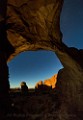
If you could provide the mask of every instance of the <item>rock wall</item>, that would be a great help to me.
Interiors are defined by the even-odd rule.
[[[57,55],[59,56],[61,61],[64,66],[64,68],[63,69],[59,71],[57,78],[56,90],[58,98],[60,103],[60,107],[58,111],[58,118],[61,120],[71,120],[75,119],[78,120],[82,120],[83,116],[82,114],[83,112],[83,101],[82,103],[83,99],[83,62],[82,64],[83,58],[83,50],[78,50],[74,48],[67,48],[66,51],[68,53],[63,52]]]

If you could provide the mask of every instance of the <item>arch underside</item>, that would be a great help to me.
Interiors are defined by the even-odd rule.
[[[9,59],[12,58],[13,58],[13,56],[18,54],[21,52],[31,50],[40,50],[38,49],[50,50],[55,51],[55,42],[60,43],[61,43],[62,35],[60,31],[60,16],[63,0],[58,0],[60,1],[54,0],[48,0],[48,2],[44,0],[37,0],[33,1],[27,0],[21,0],[21,2],[18,0],[16,1],[8,0],[7,13],[7,36],[9,41],[14,48],[15,50],[13,55],[11,55]]]

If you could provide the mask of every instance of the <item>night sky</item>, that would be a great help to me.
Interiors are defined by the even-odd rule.
[[[50,51],[46,51],[42,50],[44,51],[33,51],[35,52],[30,51],[24,52],[15,57],[13,60],[8,63],[9,69],[10,76],[9,74],[10,87],[19,87],[21,82],[24,81],[27,83],[28,87],[34,87],[37,81],[38,82],[40,80],[44,80],[49,78],[55,74],[59,72],[57,71],[63,67],[55,54],[56,53],[54,53]],[[62,9],[61,20],[61,30],[63,34],[63,42],[70,47],[75,47],[79,49],[83,49],[83,0],[64,0],[63,11]]]

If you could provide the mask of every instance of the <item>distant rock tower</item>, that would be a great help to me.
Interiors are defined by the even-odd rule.
[[[20,87],[21,85],[21,91],[22,95],[27,95],[28,93],[28,85],[27,87],[26,82],[22,81],[24,82],[21,82]]]

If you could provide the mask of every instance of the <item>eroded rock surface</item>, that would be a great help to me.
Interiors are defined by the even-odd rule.
[[[60,25],[60,14],[62,6],[63,0],[28,0],[8,0],[7,13],[7,29],[8,39],[13,47],[15,48],[15,52],[14,55],[16,55],[21,52],[28,50],[37,50],[41,49],[48,50],[54,50],[53,44],[51,43],[56,42],[60,43],[61,42],[61,38]],[[12,55],[11,57],[13,57]]]
[[[52,86],[52,89],[54,89],[56,85],[57,79],[57,74],[54,75],[50,78],[46,80],[44,80],[44,85],[51,86]]]
[[[57,78],[56,91],[57,92],[59,101],[61,105],[58,113],[58,116],[60,120],[71,120],[75,119],[78,120],[82,120],[83,116],[82,114],[83,112],[83,101],[82,103],[83,99],[83,61],[82,63],[83,59],[83,50],[78,50],[74,48],[67,48],[66,51],[67,53],[64,52],[60,54],[60,57],[59,55],[61,61],[64,66],[64,68],[63,69],[59,71]]]
[[[51,88],[54,89],[56,85],[57,79],[57,74],[54,75],[50,78],[43,81],[40,81],[36,83],[35,88],[38,88],[38,86],[45,85],[49,87],[53,87]]]

